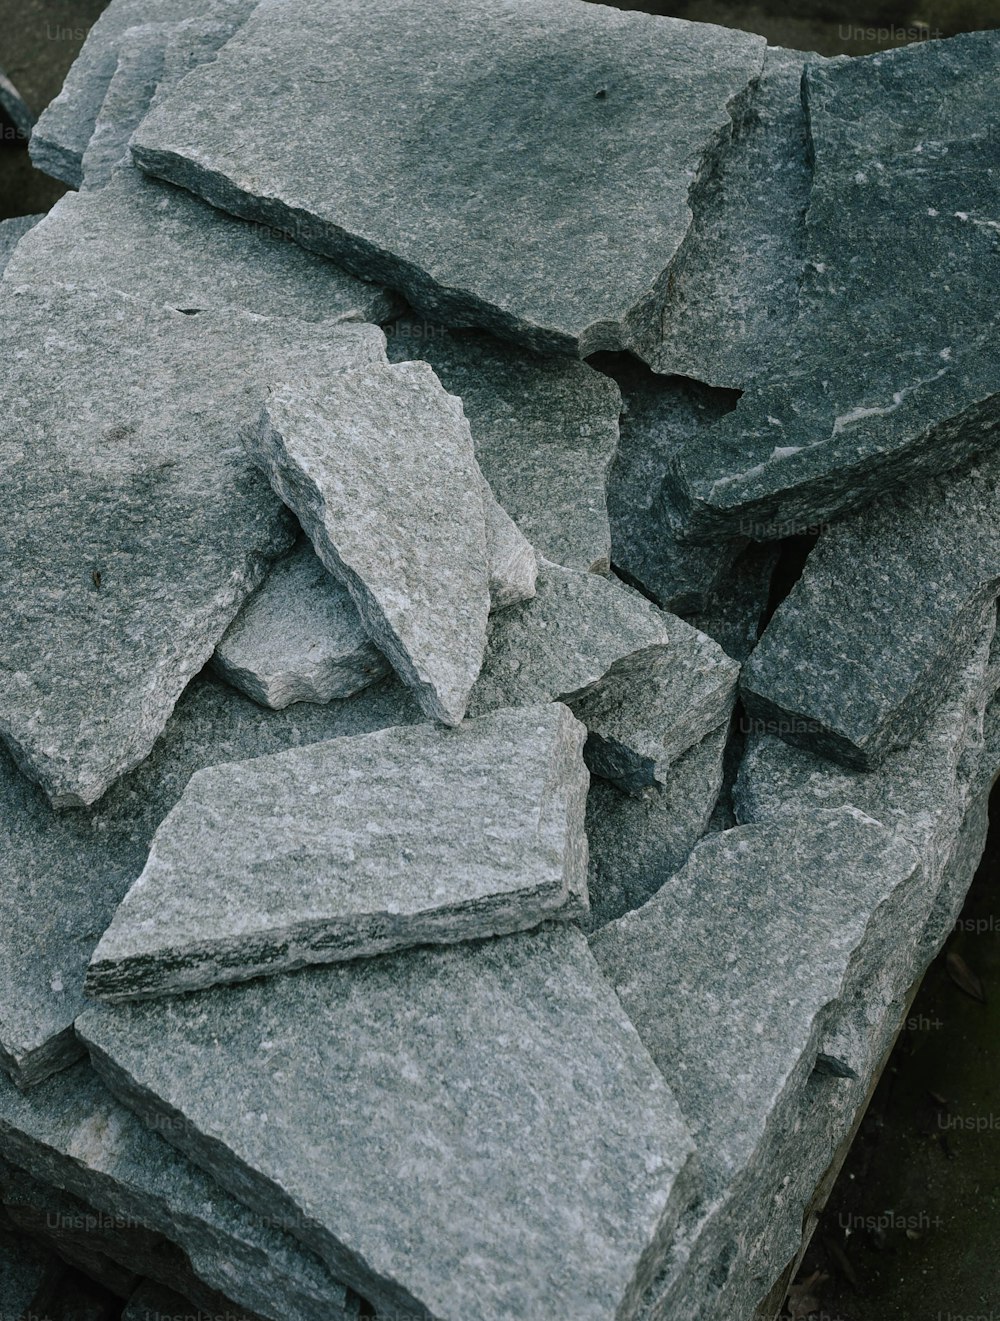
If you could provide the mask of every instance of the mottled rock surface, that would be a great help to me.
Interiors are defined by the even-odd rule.
[[[429,362],[447,390],[462,398],[480,467],[499,500],[529,540],[547,560],[573,568],[605,573],[609,567],[610,535],[607,504],[608,471],[618,444],[621,397],[614,381],[585,364],[554,355],[541,356],[483,334],[451,334],[442,327],[402,319],[386,326],[391,361],[419,358]]]
[[[547,920],[583,916],[586,911],[587,841],[583,821],[589,778],[582,755],[586,731],[564,705],[551,705],[496,712],[452,731],[426,724],[322,742],[275,755],[201,770],[157,832],[144,870],[124,900],[93,956],[85,983],[88,995],[110,1001],[186,991],[322,963],[365,957],[415,945],[450,943],[527,929]]]
[[[0,502],[7,512],[0,548],[11,569],[0,584],[0,630],[7,640],[0,662],[0,732],[22,767],[61,806],[92,803],[121,775],[147,756],[186,683],[199,670],[269,565],[293,541],[288,515],[238,441],[239,428],[258,417],[268,380],[325,376],[383,358],[384,339],[374,327],[301,323],[209,312],[190,317],[117,296],[12,286],[5,281],[0,302],[0,337],[9,366],[0,385]]]
[[[128,141],[146,113],[163,73],[165,48],[175,25],[169,22],[148,22],[126,29],[117,40],[117,62],[94,126],[94,130],[83,156],[81,189],[101,188],[109,180],[114,169],[127,160]]]
[[[406,363],[348,372],[309,392],[278,388],[270,394],[258,426],[245,434],[250,452],[265,470],[276,492],[295,512],[325,567],[346,584],[371,638],[411,688],[427,714],[450,725],[460,723],[482,663],[490,601],[483,483],[460,400],[445,391],[427,363]]]
[[[692,1192],[692,1149],[676,1105],[575,929],[563,926],[481,943],[415,951],[175,998],[89,1010],[77,1025],[112,1085],[145,1115],[172,1114],[179,1122],[169,1136],[242,1197],[266,1211],[298,1215],[300,1234],[377,1309],[426,1310],[435,1317],[482,1321],[502,1316],[629,1317]],[[221,1066],[230,1082],[223,1094],[212,1084]]]
[[[781,555],[781,546],[774,543],[751,543],[741,553],[721,578],[699,610],[683,614],[686,621],[715,640],[729,656],[744,664],[759,642],[769,607],[773,580]]]
[[[322,0],[290,6],[266,0],[210,67],[196,72],[146,119],[132,143],[137,163],[231,211],[281,225],[305,244],[405,293],[414,308],[451,326],[479,326],[533,347],[585,354],[628,347],[662,304],[662,277],[690,225],[689,188],[731,133],[730,106],[762,68],[764,41],[751,34],[558,0],[508,0],[499,7],[484,0],[449,0],[430,9],[418,0],[388,6],[354,3],[342,7],[337,25]],[[274,122],[296,124],[297,151],[288,152]],[[265,110],[257,92],[263,84],[272,89]]]
[[[16,248],[27,233],[45,217],[40,214],[15,217],[0,221],[0,276],[2,276],[10,262]]]
[[[821,536],[793,590],[778,609],[743,672],[742,693],[747,712],[765,730],[849,764],[870,768],[918,734],[944,693],[957,657],[965,656],[981,629],[983,609],[994,601],[1000,588],[1000,458],[991,457],[966,473],[924,481],[908,494],[887,497],[832,526]]]

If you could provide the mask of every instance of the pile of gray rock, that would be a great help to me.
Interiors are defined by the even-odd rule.
[[[55,1260],[82,1270],[140,1321],[204,1310],[254,1321],[327,1321],[356,1316],[447,1321],[748,1321],[799,1248],[811,1199],[859,1115],[915,983],[951,930],[984,844],[988,792],[1000,766],[1000,361],[1000,33],[984,32],[850,61],[775,49],[748,33],[563,0],[112,0],[30,141],[36,163],[76,187],[47,214],[0,228],[0,509],[0,895],[0,1311],[12,1318],[49,1296]],[[790,592],[775,568],[803,532],[817,542]]]

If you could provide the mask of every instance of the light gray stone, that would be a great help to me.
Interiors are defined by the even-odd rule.
[[[25,285],[57,284],[104,293],[116,292],[188,313],[230,308],[263,315],[312,321],[381,320],[392,311],[393,299],[386,291],[346,274],[331,262],[307,252],[276,231],[234,220],[181,190],[148,179],[138,170],[125,168],[117,171],[103,189],[63,196],[9,267],[6,279]]]
[[[965,474],[927,480],[905,495],[889,496],[835,524],[822,535],[797,583],[775,614],[743,672],[742,693],[747,712],[763,729],[852,765],[870,768],[918,734],[944,693],[957,656],[964,656],[981,630],[983,609],[993,604],[1000,589],[1000,457],[991,456]]]
[[[214,679],[197,679],[182,697],[152,755],[93,807],[54,813],[40,790],[21,775],[7,753],[0,748],[0,907],[7,917],[0,928],[0,1065],[26,1087],[70,1063],[80,1052],[71,1024],[83,1007],[83,977],[95,946],[132,882],[142,871],[155,830],[180,797],[191,773],[210,765],[264,755],[328,738],[420,721],[421,713],[400,683],[383,682],[347,701],[324,706],[299,705],[279,713],[266,712]]]
[[[276,710],[298,701],[322,703],[348,697],[390,672],[389,663],[370,640],[346,588],[326,570],[305,538],[288,555],[275,563],[260,589],[249,599],[216,648],[212,664],[224,678],[259,703]]]
[[[419,358],[430,363],[448,391],[462,398],[480,466],[497,497],[529,540],[546,559],[568,567],[604,573],[609,569],[610,537],[606,492],[609,467],[616,453],[621,396],[613,380],[588,366],[556,355],[540,356],[480,333],[452,334],[441,327],[402,318],[386,326],[391,361]]]
[[[0,276],[3,275],[17,247],[24,236],[45,217],[40,214],[34,214],[25,216],[14,217],[0,221]]]
[[[83,155],[81,190],[102,187],[109,180],[114,169],[127,160],[128,141],[146,113],[163,73],[165,47],[175,26],[169,22],[147,22],[128,28],[119,36],[116,45],[116,67],[108,86],[89,142]]]
[[[815,164],[806,225],[806,271],[800,291],[800,308],[783,349],[771,355],[765,372],[750,383],[734,412],[684,447],[667,481],[687,538],[707,542],[741,534],[763,541],[813,526],[897,488],[955,467],[993,446],[1000,419],[1000,366],[995,353],[1000,285],[997,241],[1000,32],[984,31],[910,45],[866,57],[808,64],[803,85]]]
[[[586,731],[564,705],[550,705],[497,712],[451,731],[424,724],[333,740],[198,772],[157,832],[144,870],[123,901],[93,956],[84,987],[90,996],[111,1002],[187,991],[321,963],[366,957],[416,945],[450,943],[531,928],[544,921],[584,916],[587,910],[587,841],[583,821],[589,778],[582,755]]]
[[[482,663],[490,601],[483,485],[460,400],[445,391],[427,363],[380,365],[335,377],[310,391],[280,388],[270,393],[257,427],[246,431],[247,446],[285,503],[294,510],[327,569],[346,584],[370,636],[415,693],[427,714],[448,724],[460,723]]]
[[[35,122],[35,117],[29,106],[2,67],[0,67],[0,110],[10,121],[19,137],[24,141],[28,141]]]
[[[400,289],[420,312],[454,326],[478,326],[539,349],[586,354],[630,347],[663,304],[666,269],[690,226],[689,189],[731,134],[730,105],[762,70],[764,41],[750,34],[561,0],[489,0],[342,5],[335,25],[323,0],[289,5],[265,0],[210,68],[197,71],[144,121],[133,140],[133,155],[142,168],[185,186],[232,212],[283,225],[304,244],[342,261],[353,271]],[[296,124],[298,148],[289,153],[274,123]],[[265,106],[258,93],[263,84],[272,89]]]
[[[275,1206],[256,1215],[179,1154],[162,1136],[169,1120],[152,1130],[112,1097],[85,1060],[44,1083],[26,1097],[0,1074],[0,1136],[6,1156],[40,1182],[65,1190],[106,1217],[124,1217],[134,1226],[162,1236],[185,1254],[195,1275],[223,1295],[273,1321],[340,1321],[341,1315],[357,1316],[357,1300],[292,1236]]]
[[[271,561],[292,543],[290,519],[238,442],[239,427],[257,418],[269,379],[333,378],[338,371],[383,358],[384,339],[374,327],[310,324],[207,312],[190,317],[113,295],[14,287],[5,281],[0,296],[0,332],[8,365],[0,390],[0,502],[7,513],[0,544],[10,570],[0,584],[0,629],[7,641],[0,662],[0,732],[22,767],[61,806],[92,803],[121,775],[147,756],[184,686],[204,663]]]
[[[480,485],[484,511],[490,609],[501,609],[534,597],[537,575],[537,556],[534,548],[498,501],[485,477],[481,476]]]
[[[730,715],[739,667],[710,639],[615,581],[541,562],[535,598],[491,618],[484,664],[468,708],[474,716],[502,707],[564,700],[588,727],[587,759],[592,772],[632,790],[663,781],[672,763]]]
[[[180,1121],[170,1136],[250,1203],[300,1216],[300,1235],[377,1308],[474,1321],[510,1316],[629,1317],[693,1190],[692,1148],[672,1097],[573,926],[555,926],[498,940],[404,953],[174,998],[91,1009],[77,1024],[103,1073],[130,1103],[150,1117],[169,1113]]]

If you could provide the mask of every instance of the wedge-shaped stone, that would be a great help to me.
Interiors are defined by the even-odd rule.
[[[676,759],[730,716],[739,668],[712,640],[615,581],[542,562],[534,598],[492,617],[482,671],[468,707],[473,716],[503,707],[564,700],[588,727],[587,759],[592,771],[632,791],[661,782]]]
[[[132,143],[141,167],[189,188],[228,210],[284,226],[301,242],[405,293],[415,308],[452,326],[479,326],[537,349],[587,353],[628,347],[663,304],[664,273],[691,223],[688,196],[693,175],[706,168],[731,131],[730,104],[761,71],[764,42],[751,34],[558,0],[515,0],[501,12],[485,0],[341,5],[334,24],[323,0],[289,6],[266,0],[210,67],[195,73],[147,118]],[[299,149],[289,154],[273,123],[295,123]],[[265,107],[258,93],[262,84],[273,89]]]
[[[374,366],[337,377],[308,392],[284,387],[271,392],[257,426],[245,435],[250,452],[265,470],[276,492],[293,509],[327,569],[346,584],[370,636],[414,692],[427,714],[448,724],[460,723],[482,662],[490,600],[484,486],[460,400],[445,391],[427,363]]]
[[[582,755],[586,731],[564,705],[550,705],[497,712],[452,731],[426,724],[319,743],[263,758],[215,767],[195,774],[180,801],[157,831],[145,868],[123,902],[92,958],[85,989],[95,998],[113,1001],[186,991],[322,963],[369,956],[420,944],[448,943],[527,929],[549,920],[586,914],[587,843],[583,820],[589,779]]]
[[[341,1321],[342,1315],[357,1316],[357,1301],[285,1227],[276,1207],[261,1215],[254,1214],[176,1151],[161,1135],[168,1123],[154,1131],[112,1097],[85,1060],[44,1083],[26,1097],[0,1074],[0,1136],[6,1156],[40,1182],[66,1190],[108,1218],[122,1217],[136,1227],[161,1236],[187,1259],[178,1264],[178,1280],[188,1269],[213,1289],[272,1321]]]
[[[989,31],[916,44],[858,59],[807,65],[804,86],[815,166],[806,230],[807,277],[800,292],[800,313],[784,347],[746,391],[733,414],[685,448],[669,481],[688,538],[708,541],[741,534],[763,541],[815,524],[925,475],[946,471],[992,446],[1000,418],[1000,363],[995,352],[1000,294],[996,222],[1000,192],[995,146],[1000,127],[1000,33]]]
[[[127,142],[146,113],[163,73],[165,47],[176,25],[169,22],[148,22],[126,29],[118,39],[116,66],[96,120],[93,133],[83,156],[81,189],[101,188],[109,180],[114,169],[127,160]]]
[[[441,327],[402,318],[386,326],[389,358],[394,361],[418,358],[430,363],[446,388],[461,398],[470,424],[478,462],[491,487],[524,534],[546,559],[568,567],[599,572],[608,571],[610,542],[606,491],[609,468],[618,444],[621,397],[614,381],[587,365],[554,355],[540,356],[480,333],[452,334]]]
[[[400,683],[384,682],[347,701],[324,706],[298,706],[280,714],[265,711],[216,680],[197,678],[181,700],[151,756],[92,808],[54,813],[40,790],[21,775],[7,753],[0,748],[0,906],[8,919],[0,925],[0,1065],[27,1087],[75,1059],[80,1050],[71,1025],[84,1006],[83,978],[95,946],[134,879],[142,872],[156,828],[178,800],[192,772],[217,763],[267,755],[302,744],[421,720],[420,710]]]
[[[329,261],[307,252],[277,232],[231,219],[181,190],[150,180],[136,169],[119,169],[102,189],[61,197],[29,243],[19,249],[6,277],[12,282],[30,285],[60,284],[103,293],[116,292],[188,313],[227,308],[309,321],[380,320],[390,313],[394,301],[384,290],[346,274]]]
[[[762,729],[851,765],[871,767],[916,735],[943,696],[957,656],[965,656],[980,631],[984,607],[993,603],[1000,588],[1000,457],[991,457],[965,474],[930,480],[904,496],[889,496],[827,529],[810,555],[804,572],[773,618],[743,673],[743,699],[748,712]]]
[[[90,1010],[77,1024],[102,1070],[129,1103],[151,1118],[168,1113],[179,1120],[170,1136],[245,1200],[264,1209],[299,1217],[299,1234],[376,1307],[474,1321],[510,1316],[628,1317],[693,1190],[692,1148],[671,1096],[574,927],[554,926],[493,941],[414,951],[169,999]]]
[[[16,248],[27,233],[44,218],[42,214],[26,215],[0,221],[0,277],[4,274]]]
[[[260,583],[271,560],[292,544],[291,520],[239,443],[239,427],[258,418],[268,379],[334,375],[383,357],[384,338],[374,327],[299,323],[220,313],[186,316],[116,296],[10,286],[5,280],[0,301],[0,333],[8,364],[0,390],[0,503],[8,512],[0,537],[0,550],[9,568],[0,585],[0,730],[24,771],[39,782],[58,806],[92,803],[122,774],[147,756],[186,683],[204,664],[245,598]]]

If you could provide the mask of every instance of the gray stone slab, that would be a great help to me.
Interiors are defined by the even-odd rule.
[[[8,512],[0,543],[11,570],[0,585],[0,630],[8,640],[0,664],[0,732],[22,767],[61,806],[93,802],[122,774],[147,756],[184,686],[205,662],[268,566],[293,541],[288,515],[239,444],[239,427],[257,418],[269,379],[328,374],[383,358],[384,339],[373,326],[303,324],[218,312],[189,316],[111,295],[16,287],[3,282],[0,331],[8,364],[0,391],[0,502]]]
[[[232,308],[252,313],[311,321],[380,320],[390,313],[394,301],[384,290],[346,274],[332,263],[306,251],[276,231],[234,220],[181,190],[146,178],[138,169],[120,169],[100,191],[68,194],[58,201],[29,244],[21,247],[7,273],[7,280],[27,285],[59,284],[103,293],[116,292],[186,312]]]
[[[341,1315],[357,1316],[357,1301],[289,1231],[275,1206],[260,1214],[250,1211],[177,1152],[161,1135],[169,1122],[154,1131],[113,1098],[85,1060],[25,1096],[0,1074],[0,1136],[6,1156],[42,1183],[66,1190],[105,1217],[119,1217],[168,1241],[184,1253],[195,1275],[223,1295],[273,1321],[340,1321]]]
[[[11,1228],[0,1224],[0,1321],[23,1321],[24,1315],[44,1282],[51,1263],[51,1254],[33,1240]]]
[[[894,748],[905,745],[919,732],[943,694],[958,657],[964,656],[980,631],[983,608],[995,601],[1000,585],[1000,457],[991,457],[966,473],[926,481],[905,495],[887,497],[829,527],[810,554],[803,573],[771,621],[743,673],[742,694],[747,713],[765,730],[855,766],[874,767]]]
[[[0,221],[0,277],[4,273],[16,248],[27,233],[45,217],[41,213],[15,217]]]
[[[408,1],[386,8],[353,2],[340,7],[335,25],[323,0],[289,6],[266,0],[209,69],[197,71],[147,118],[133,141],[133,156],[144,169],[181,184],[230,211],[284,226],[297,240],[405,293],[414,308],[451,326],[477,326],[534,347],[578,354],[628,348],[662,304],[664,273],[690,225],[689,188],[731,133],[730,106],[762,68],[764,41],[752,34],[558,0],[508,0],[499,8],[486,0]],[[298,150],[288,153],[274,123],[296,124]],[[259,86],[272,88],[265,108]]]
[[[613,580],[541,562],[535,598],[492,617],[482,671],[468,706],[473,716],[503,707],[564,700],[588,728],[587,759],[592,771],[633,791],[662,781],[675,760],[727,718],[732,708],[739,667],[710,639]]]
[[[997,75],[1000,33],[987,31],[914,44],[860,59],[841,59],[807,66],[804,87],[815,167],[806,228],[807,273],[800,291],[800,313],[784,347],[747,389],[734,412],[682,452],[668,481],[688,538],[709,541],[740,533],[763,541],[815,524],[930,474],[946,471],[992,445],[1000,419],[1000,367],[996,354],[1000,269],[996,257],[998,188],[996,153],[1000,119]]]
[[[581,924],[590,932],[646,903],[684,863],[694,845],[706,833],[722,786],[723,756],[729,727],[726,722],[681,756],[671,768],[664,784],[650,787],[638,795],[629,794],[609,782],[593,778],[587,800],[586,826],[589,846],[588,890],[590,899],[590,916]]]
[[[84,989],[91,997],[112,1002],[193,990],[317,964],[367,957],[415,945],[451,943],[532,928],[544,921],[585,916],[587,909],[587,840],[584,819],[589,776],[582,755],[586,731],[564,705],[550,705],[496,712],[452,731],[425,724],[330,740],[197,773],[155,835],[145,868],[119,908],[91,960]]]
[[[502,609],[533,597],[535,593],[538,565],[535,549],[496,498],[488,482],[483,476],[480,484],[484,510],[489,593],[491,610]]]
[[[317,390],[272,390],[257,425],[244,435],[249,449],[285,503],[294,510],[327,569],[346,584],[370,636],[415,693],[427,714],[448,724],[460,723],[482,663],[490,601],[483,484],[460,400],[445,391],[427,363],[373,365],[332,379]]]
[[[390,672],[389,663],[370,640],[346,588],[325,569],[304,537],[288,555],[275,563],[260,589],[249,599],[216,648],[212,663],[224,678],[260,704],[277,710],[295,702],[323,703],[353,695]]]
[[[0,112],[8,118],[19,138],[26,142],[29,138],[35,122],[35,116],[15,85],[1,66],[0,68]]]
[[[96,945],[129,887],[143,869],[156,828],[179,799],[190,775],[205,766],[269,754],[302,744],[421,720],[420,711],[400,683],[383,682],[348,701],[324,706],[299,705],[279,713],[267,712],[212,678],[198,679],[181,699],[152,755],[93,807],[54,813],[39,789],[22,776],[7,753],[0,749],[0,906],[8,919],[0,925],[0,1065],[27,1087],[72,1061],[80,1051],[71,1024],[82,1009],[84,973]]]
[[[609,468],[618,444],[621,397],[614,381],[587,365],[554,355],[541,356],[480,333],[450,334],[444,327],[402,318],[385,326],[391,361],[419,358],[430,363],[448,391],[461,397],[470,424],[478,462],[497,497],[542,556],[567,567],[606,573],[609,567],[610,537],[606,492]]]
[[[169,22],[147,22],[128,28],[118,37],[116,66],[96,119],[93,133],[83,155],[81,190],[102,187],[109,180],[114,169],[128,159],[128,141],[147,112],[163,72],[165,47],[176,25]]]
[[[171,1136],[243,1198],[261,1207],[299,1215],[301,1236],[378,1308],[475,1321],[503,1316],[629,1317],[693,1190],[692,1148],[671,1096],[574,927],[556,926],[499,940],[404,953],[151,1003],[138,1002],[88,1011],[77,1024],[102,1070],[129,1103],[151,1117],[168,1113],[180,1121]]]

